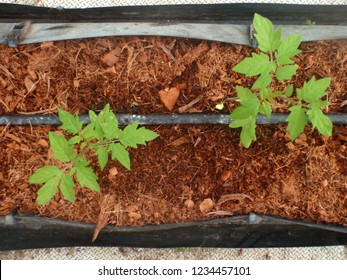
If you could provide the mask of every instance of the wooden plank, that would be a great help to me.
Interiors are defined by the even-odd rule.
[[[248,25],[230,24],[182,23],[157,23],[135,22],[131,23],[103,22],[92,22],[90,23],[33,23],[24,35],[21,44],[27,44],[48,41],[69,40],[73,39],[112,36],[128,36],[132,35],[147,36],[151,35],[162,36],[169,36],[209,40],[247,45],[250,45]],[[285,25],[282,29],[284,36],[294,33],[299,33],[303,35],[303,41],[309,41],[347,38],[347,26],[315,26],[293,25]],[[12,27],[19,23],[2,23],[0,26],[0,43],[6,43],[6,37]]]

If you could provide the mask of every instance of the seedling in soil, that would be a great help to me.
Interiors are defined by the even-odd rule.
[[[309,120],[312,124],[313,129],[317,128],[320,133],[326,136],[331,136],[333,126],[331,120],[322,112],[322,108],[329,105],[328,100],[323,100],[327,95],[326,91],[329,86],[331,79],[325,78],[318,80],[313,76],[309,81],[304,83],[302,88],[294,89],[293,85],[286,86],[287,80],[291,79],[296,72],[298,67],[291,58],[301,52],[298,48],[301,42],[301,34],[290,34],[284,39],[282,39],[280,26],[275,29],[271,21],[255,13],[253,24],[256,33],[255,36],[258,42],[259,52],[253,52],[251,56],[244,59],[235,66],[233,70],[248,77],[253,76],[258,77],[250,89],[239,86],[236,87],[237,97],[236,101],[241,104],[229,116],[234,120],[228,125],[232,128],[237,128],[241,127],[241,142],[247,149],[256,138],[256,118],[259,113],[271,118],[273,104],[274,105],[281,99],[288,104],[290,113],[286,120],[288,123],[287,130],[289,131],[291,140],[295,140],[305,128]],[[274,79],[283,84],[283,90],[277,91],[272,91],[272,84]],[[223,105],[217,104],[216,109],[222,109]]]
[[[29,178],[29,182],[33,184],[44,184],[37,192],[37,203],[40,205],[50,201],[54,196],[59,188],[62,194],[68,201],[75,202],[75,194],[74,187],[76,183],[93,191],[100,191],[100,189],[95,172],[90,166],[90,162],[87,158],[91,155],[95,155],[102,171],[107,164],[110,156],[112,160],[117,159],[126,169],[130,170],[130,159],[127,147],[137,148],[137,145],[146,145],[146,142],[153,140],[159,136],[159,135],[143,127],[138,128],[138,121],[128,125],[123,129],[119,128],[117,118],[110,108],[107,104],[102,111],[97,115],[93,111],[89,111],[90,124],[85,125],[79,120],[78,116],[74,116],[66,111],[59,109],[58,114],[62,124],[60,127],[69,137],[51,132],[49,134],[50,147],[53,152],[53,157],[58,161],[57,165],[53,165],[45,166],[36,170],[33,175]]]

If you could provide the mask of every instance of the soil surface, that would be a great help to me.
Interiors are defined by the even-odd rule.
[[[28,178],[36,169],[53,161],[48,145],[48,131],[58,129],[50,126],[24,127],[0,126],[0,185],[0,214],[5,215],[15,209],[19,212],[98,224],[98,229],[109,223],[119,225],[139,225],[209,219],[229,215],[245,214],[251,212],[316,222],[323,222],[347,226],[347,126],[334,126],[333,137],[323,137],[308,128],[295,142],[291,143],[284,125],[257,126],[257,139],[248,150],[240,146],[239,131],[220,125],[200,126],[173,125],[148,127],[161,135],[145,147],[130,151],[132,169],[128,171],[116,162],[109,162],[104,171],[96,170],[102,191],[98,193],[76,186],[76,202],[71,204],[57,194],[51,202],[43,206],[38,206],[35,201],[39,186],[28,184]],[[226,98],[235,96],[236,85],[250,86],[253,80],[231,71],[232,67],[253,51],[250,47],[212,42],[174,38],[144,37],[118,37],[67,41],[20,46],[16,49],[0,45],[0,114],[10,114],[55,113],[60,108],[76,113],[83,113],[90,109],[97,111],[109,103],[116,113],[191,113],[196,112],[219,113],[214,106]],[[294,62],[301,68],[290,82],[299,87],[313,76],[333,78],[327,94],[331,103],[326,112],[347,112],[347,40],[304,43],[300,46],[302,50]],[[234,102],[228,101],[223,112],[228,113],[237,106]],[[286,109],[285,104],[279,104],[274,111],[281,112]],[[274,88],[282,88],[275,84]]]

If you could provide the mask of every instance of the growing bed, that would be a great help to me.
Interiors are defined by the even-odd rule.
[[[97,171],[102,192],[98,193],[80,187],[76,188],[76,202],[72,204],[58,195],[49,203],[40,207],[35,202],[38,186],[28,184],[28,178],[36,169],[53,161],[48,142],[48,131],[57,130],[55,125],[39,125],[13,126],[6,123],[16,113],[29,118],[54,114],[60,108],[78,114],[101,110],[107,102],[117,114],[131,114],[134,119],[140,114],[189,114],[188,117],[204,114],[206,120],[213,114],[226,114],[236,107],[235,102],[227,102],[222,112],[216,110],[216,104],[235,95],[236,85],[250,86],[253,80],[230,70],[241,60],[252,52],[252,47],[244,45],[178,37],[146,36],[122,36],[24,44],[11,48],[4,44],[0,46],[0,78],[1,90],[0,111],[1,129],[0,182],[1,250],[42,247],[94,245],[157,247],[202,246],[237,247],[328,245],[347,244],[347,127],[344,123],[347,106],[347,40],[343,39],[301,43],[301,52],[295,61],[300,68],[291,81],[298,88],[312,76],[333,78],[328,94],[331,105],[326,113],[336,113],[342,121],[334,126],[333,137],[324,137],[308,129],[292,144],[284,124],[268,124],[257,127],[257,139],[248,150],[241,146],[239,131],[228,128],[225,116],[216,120],[217,124],[188,124],[152,125],[147,127],[161,135],[156,140],[136,150],[130,150],[132,170],[128,171],[116,162],[110,162],[103,171]],[[76,19],[86,22],[95,20],[127,22],[162,22],[168,20],[175,22],[233,24],[248,26],[255,11],[283,24],[303,24],[307,17],[325,26],[333,25],[346,28],[346,6],[332,7],[307,6],[259,5],[236,5],[114,8],[101,10],[73,10],[61,11],[1,5],[2,21],[9,23],[14,18],[23,20],[23,12],[32,9],[30,16],[33,21],[59,22],[63,28]],[[280,114],[286,110],[286,104],[279,104],[275,111]],[[90,243],[95,229],[101,230],[95,242]],[[177,14],[183,9],[192,13]],[[334,17],[326,15],[329,8]],[[124,122],[131,118],[125,115]]]

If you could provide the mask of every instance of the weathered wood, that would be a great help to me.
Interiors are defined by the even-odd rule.
[[[209,40],[247,45],[250,45],[249,32],[249,27],[246,25],[230,24],[184,23],[158,23],[134,22],[130,23],[122,22],[91,22],[89,23],[34,23],[30,25],[25,34],[23,34],[21,44],[27,44],[48,41],[68,40],[73,39],[112,36],[148,35],[169,36]],[[291,25],[284,25],[282,31],[284,36],[295,33],[299,33],[303,35],[303,41],[311,41],[347,38],[347,26],[319,26]],[[6,38],[11,29],[19,23],[2,23],[0,26],[0,43],[6,43]]]

